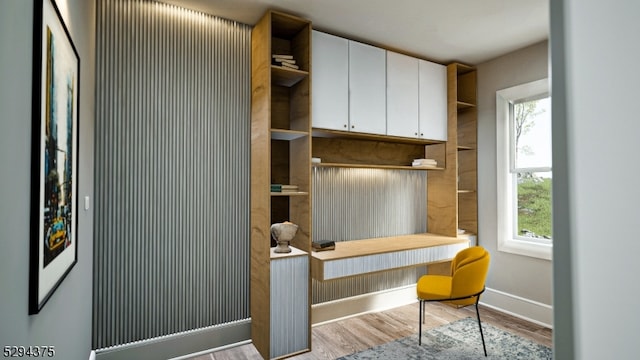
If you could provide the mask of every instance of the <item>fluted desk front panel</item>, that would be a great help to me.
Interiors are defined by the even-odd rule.
[[[325,263],[324,268],[324,279],[326,280],[397,268],[406,267],[447,260],[453,258],[457,252],[467,247],[467,244],[460,243],[420,249],[401,251],[389,253],[365,256],[332,261]]]
[[[470,246],[468,239],[441,236],[433,234],[424,233],[391,237],[368,239],[337,242],[335,250],[312,253],[312,274],[314,279],[323,281],[370,273],[445,261],[452,259],[461,250]]]

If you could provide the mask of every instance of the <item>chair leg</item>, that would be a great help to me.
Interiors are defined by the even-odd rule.
[[[419,336],[418,338],[419,346],[421,346],[421,340],[422,326],[424,314],[424,305],[423,307],[424,301],[422,300],[418,300],[420,301],[419,306]]]
[[[487,352],[481,324],[478,306],[479,298],[479,296],[478,295],[475,304],[475,306],[476,310],[478,323],[480,331],[485,357],[487,357]]]

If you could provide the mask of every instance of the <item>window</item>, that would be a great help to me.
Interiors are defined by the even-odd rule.
[[[551,140],[551,101],[548,89],[548,80],[545,79],[501,90],[496,93],[497,117],[497,171],[498,217],[498,250],[513,253],[551,260],[552,238],[551,190],[552,186]]]

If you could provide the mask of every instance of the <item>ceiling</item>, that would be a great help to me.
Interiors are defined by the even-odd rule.
[[[457,61],[474,65],[549,38],[549,0],[159,0],[165,2],[251,25],[255,24],[267,9],[271,8],[309,19],[315,29],[442,63]]]

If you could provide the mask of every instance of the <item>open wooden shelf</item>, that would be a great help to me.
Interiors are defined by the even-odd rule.
[[[445,168],[437,167],[416,167],[410,166],[388,165],[362,164],[336,163],[312,163],[312,166],[317,167],[331,167],[354,168],[360,168],[383,169],[406,170],[431,171],[441,171]]]
[[[475,193],[475,190],[466,190],[460,189],[456,191],[460,194],[471,193]]]
[[[467,73],[471,72],[475,70],[475,68],[471,66],[459,63],[458,63],[456,68],[457,74],[458,75],[463,75]]]
[[[275,65],[271,65],[272,76],[271,80],[273,84],[287,87],[291,87],[293,86],[305,78],[310,74],[306,71],[279,66]]]
[[[329,134],[330,136],[315,136],[319,133],[312,130],[312,156],[322,160],[317,163],[312,163],[312,166],[321,167],[358,168],[399,170],[438,171],[443,170],[446,163],[444,157],[434,154],[430,157],[426,156],[426,147],[444,147],[445,143],[435,143],[427,142],[416,139],[394,138],[362,134],[351,137],[341,132],[332,131],[328,132],[322,130],[323,135]],[[438,166],[432,167],[415,167],[411,166],[414,159],[429,158],[436,160]]]
[[[271,196],[305,196],[310,194],[307,192],[301,192],[297,191],[299,192],[270,192]]]
[[[276,140],[282,140],[289,141],[304,137],[309,135],[309,133],[304,131],[300,131],[284,129],[275,129],[271,128],[271,139]]]
[[[457,104],[457,109],[459,110],[463,110],[476,107],[476,105],[471,103],[460,101],[458,101]]]

